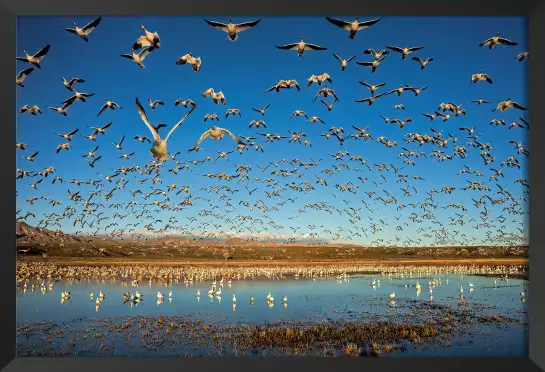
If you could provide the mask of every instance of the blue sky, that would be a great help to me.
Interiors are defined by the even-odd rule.
[[[513,180],[527,177],[527,159],[516,152],[510,140],[522,141],[528,146],[527,129],[489,126],[491,119],[504,119],[507,124],[528,116],[528,111],[491,112],[494,106],[508,97],[528,108],[527,75],[528,61],[518,62],[514,57],[528,48],[525,17],[386,17],[370,28],[359,32],[354,40],[322,17],[264,17],[256,27],[240,34],[238,41],[227,40],[227,34],[206,24],[200,17],[105,17],[89,37],[89,43],[63,30],[74,22],[82,27],[94,17],[19,17],[17,24],[17,56],[35,52],[50,42],[52,46],[47,56],[17,90],[17,111],[25,104],[40,106],[44,115],[17,114],[17,141],[29,144],[26,151],[17,150],[17,169],[40,171],[52,165],[65,182],[52,184],[50,175],[36,191],[28,185],[41,177],[17,179],[17,209],[37,214],[26,221],[34,225],[45,218],[42,213],[61,213],[70,202],[66,191],[80,191],[84,198],[94,187],[69,184],[72,179],[87,181],[113,174],[118,167],[144,166],[150,161],[149,146],[133,139],[135,135],[151,135],[135,110],[135,96],[141,100],[152,123],[167,123],[170,127],[160,131],[164,135],[187,111],[174,103],[177,98],[192,98],[199,106],[168,141],[170,153],[180,151],[177,161],[201,160],[206,156],[217,157],[217,151],[233,151],[234,142],[227,137],[220,141],[206,140],[198,153],[186,152],[211,124],[202,122],[206,113],[218,113],[220,125],[238,135],[255,136],[256,128],[247,128],[250,120],[265,119],[268,127],[257,131],[289,135],[288,130],[305,132],[312,147],[287,142],[262,143],[266,152],[247,151],[228,155],[230,160],[222,159],[181,170],[176,176],[167,170],[176,166],[172,160],[165,163],[160,174],[163,190],[168,184],[190,185],[192,198],[198,195],[215,201],[220,211],[226,209],[217,194],[200,191],[203,186],[226,185],[241,191],[232,195],[232,219],[239,215],[263,216],[255,207],[252,213],[238,202],[262,199],[269,207],[290,197],[299,198],[267,213],[278,225],[300,227],[299,233],[309,233],[309,223],[331,229],[366,229],[381,217],[389,222],[382,232],[364,237],[353,236],[353,242],[368,244],[377,239],[414,238],[418,227],[429,231],[439,227],[425,221],[417,226],[407,219],[412,212],[422,215],[422,208],[396,210],[397,205],[389,205],[367,198],[366,190],[387,196],[373,184],[384,175],[389,181],[382,185],[403,204],[424,202],[426,191],[450,185],[457,189],[450,195],[440,193],[433,198],[440,206],[458,202],[468,208],[464,220],[479,219],[480,209],[475,208],[470,198],[479,199],[485,192],[461,190],[468,180],[481,181],[493,188],[489,195],[497,191],[489,168],[503,168],[506,177],[498,182],[518,198],[524,195],[522,186]],[[486,167],[477,150],[467,146],[469,157],[440,163],[436,158],[418,158],[415,167],[402,163],[401,146],[429,153],[437,146],[429,144],[419,148],[402,140],[407,132],[431,134],[430,127],[460,137],[459,145],[468,141],[458,128],[474,126],[481,141],[492,145],[496,161]],[[249,197],[243,182],[225,182],[200,176],[209,172],[235,174],[234,165],[250,164],[249,178],[270,176],[279,182],[277,187],[309,180],[316,189],[306,194],[289,190],[282,192],[283,198],[266,198],[266,183],[246,183],[250,189],[259,188]],[[369,164],[386,163],[404,168],[397,173],[409,175],[409,184],[397,183],[394,171],[372,172],[345,157],[351,168],[358,167],[365,172],[343,169],[328,179],[328,188],[315,184],[315,174],[341,163],[329,155],[342,150],[369,160]],[[373,60],[362,53],[366,48],[383,49],[388,45],[403,46],[425,46],[413,55],[435,58],[423,71],[417,62],[391,52],[375,72],[354,62]],[[119,54],[130,53],[131,44],[141,35],[140,25],[159,33],[162,47],[146,57],[144,70]],[[347,140],[343,146],[319,136],[333,126],[341,126],[351,135],[353,126],[368,127],[374,138],[381,136],[397,141],[398,147],[388,148],[374,141]],[[271,165],[263,174],[258,167],[281,159],[322,160],[318,166],[304,170],[302,178],[270,175]],[[340,98],[330,113],[318,100],[312,101],[319,87],[306,88],[306,77],[326,72],[334,79],[330,86]],[[151,182],[140,185],[135,178],[147,178],[137,173],[128,173],[126,190],[117,191],[109,202],[102,199],[104,216],[112,215],[111,203],[144,202],[140,194],[133,198],[128,190],[152,190]],[[76,102],[69,108],[67,118],[47,108],[72,95],[62,84],[61,77],[86,79],[75,87],[78,92],[95,93],[86,103]],[[428,86],[417,98],[412,92],[382,97],[371,106],[354,100],[369,97],[369,92],[359,81],[375,84],[385,82],[382,93],[406,84],[417,87]],[[187,216],[199,217],[189,230],[206,221],[224,224],[220,230],[229,231],[231,225],[199,215],[200,210],[211,208],[204,200],[193,200],[194,206],[179,212],[161,211],[158,215],[165,224],[172,215],[183,225]],[[467,234],[466,242],[479,242],[487,229],[474,230],[475,222],[449,227],[449,217],[459,210],[438,208],[433,212],[445,228]],[[306,203],[329,202],[340,208],[361,208],[361,223],[352,226],[347,215],[307,209],[305,213],[297,213]],[[426,119],[421,113],[432,113],[441,102],[461,103],[468,113],[444,122]],[[300,58],[296,52],[276,49],[275,45],[297,42],[302,35],[307,42],[327,47],[326,51],[308,51]],[[488,207],[491,221],[499,215],[506,216],[505,231],[516,231],[519,226],[511,221],[524,221],[525,216],[501,211],[509,203]],[[516,46],[478,47],[479,43],[499,32],[502,36],[520,43]],[[302,89],[263,93],[280,79],[297,79]],[[189,52],[203,60],[200,72],[194,73],[189,65],[177,66],[176,59]],[[81,129],[72,141],[73,149],[56,154],[56,146],[65,141],[56,134]],[[226,94],[227,106],[217,105],[200,94],[211,87]],[[113,125],[93,143],[79,135],[93,132],[88,126],[102,126],[113,120]],[[304,118],[288,118],[298,108],[313,116],[319,116],[326,124],[308,124]],[[492,77],[495,84],[469,84],[471,76],[482,69]],[[92,169],[81,155],[98,146],[101,159]],[[414,119],[403,128],[384,122],[380,115]],[[359,186],[356,194],[338,193],[334,186],[349,181]],[[123,109],[96,114],[107,98],[118,103]],[[515,155],[521,163],[522,169],[502,167],[498,164]],[[464,165],[480,170],[485,176],[457,175]],[[25,200],[44,195],[63,204],[53,207],[44,199],[29,205]],[[61,219],[61,229],[68,231],[83,230],[71,220]],[[356,56],[344,72],[332,52],[346,58]],[[399,187],[414,186],[421,192],[407,199]],[[165,105],[151,111],[147,98],[163,100]],[[240,108],[243,117],[224,117],[228,108]],[[172,192],[169,203],[176,205],[186,197]],[[111,145],[126,134],[122,152]],[[261,108],[271,104],[263,118],[250,108]],[[40,151],[33,164],[21,157]],[[377,213],[366,212],[361,200],[366,200]],[[492,104],[477,106],[472,99],[486,99]],[[262,17],[233,17],[235,23]],[[203,16],[207,19],[228,22],[227,17]],[[16,73],[31,65],[18,61]],[[118,225],[137,221],[131,214]],[[128,161],[117,156],[135,151]],[[411,181],[412,175],[420,175],[425,181]],[[407,111],[393,110],[401,102]],[[365,185],[358,181],[358,176],[369,179]],[[147,201],[163,200],[159,194]],[[290,235],[290,228],[276,233]],[[403,225],[403,231],[395,231],[396,225]],[[452,143],[444,150],[452,154]],[[360,20],[377,18],[360,15]],[[345,240],[351,234],[340,232]],[[498,225],[490,229],[495,236]],[[288,163],[278,168],[291,168]],[[349,20],[354,17],[334,17]]]

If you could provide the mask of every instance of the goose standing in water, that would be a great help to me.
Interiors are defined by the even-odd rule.
[[[73,23],[74,27],[75,28],[65,28],[65,30],[69,32],[77,35],[87,42],[89,42],[88,35],[100,24],[102,17],[98,17],[98,18],[92,21],[83,27],[81,28],[77,27],[76,23],[75,22]]]
[[[16,57],[16,60],[27,62],[40,69],[41,69],[40,61],[43,59],[50,49],[51,45],[47,44],[46,46],[37,52],[33,55],[29,55],[26,51],[26,50],[23,51],[26,57]]]
[[[403,48],[395,46],[387,46],[387,48],[391,50],[402,54],[402,58],[404,61],[408,55],[409,54],[422,49],[425,48],[421,46],[408,48],[406,44]]]
[[[152,134],[154,139],[150,152],[156,160],[168,160],[169,156],[167,154],[167,143],[168,139],[172,133],[176,130],[190,114],[194,111],[195,107],[194,107],[177,123],[172,127],[166,136],[164,140],[160,137],[158,133],[154,128],[149,122],[147,118],[146,114],[137,97],[136,100],[136,106],[140,116],[142,120],[148,127]]]
[[[237,301],[236,296],[237,295],[233,294],[233,298],[232,301],[234,305],[235,305]]]
[[[356,16],[354,21],[351,22],[334,19],[329,17],[325,17],[329,22],[339,27],[349,31],[349,38],[354,39],[358,31],[368,28],[375,24],[381,20],[381,18],[360,22],[358,16]]]
[[[228,40],[234,41],[238,39],[238,33],[252,28],[260,22],[260,18],[259,20],[250,21],[237,24],[232,23],[232,17],[229,17],[229,23],[227,24],[222,23],[214,21],[209,21],[203,18],[204,21],[213,27],[225,32],[228,34]]]
[[[28,68],[19,72],[16,76],[16,85],[23,87],[24,87],[23,82],[26,77],[27,76],[35,69],[33,68]]]
[[[277,46],[278,49],[287,50],[295,50],[298,52],[298,56],[302,57],[304,53],[305,49],[306,51],[313,50],[324,50],[328,49],[326,47],[322,47],[315,44],[304,43],[304,39],[302,35],[301,38],[299,42],[298,43],[294,43],[283,45]]]
[[[228,135],[232,137],[236,141],[238,145],[243,146],[247,145],[244,142],[234,135],[228,130],[220,127],[213,126],[213,127],[203,133],[197,142],[189,151],[198,151],[198,147],[201,142],[208,137],[209,137],[215,140],[221,140],[224,135]]]
[[[500,33],[498,32],[495,36],[490,38],[479,44],[480,47],[487,45],[489,49],[493,49],[496,45],[504,45],[513,46],[518,45],[518,43],[507,39],[503,38],[500,37]]]
[[[342,58],[337,55],[338,54],[333,53],[333,55],[341,64],[341,70],[344,72],[349,62],[353,60],[356,56],[353,56],[347,59]]]
[[[501,102],[497,105],[495,109],[491,110],[494,112],[497,110],[504,112],[510,108],[512,108],[520,110],[526,110],[528,109],[520,105],[516,102],[510,100],[510,98],[505,99],[507,100]]]
[[[120,56],[133,61],[141,68],[145,68],[145,64],[144,66],[143,61],[145,59],[148,54],[155,50],[155,47],[151,46],[150,47],[146,47],[141,50],[137,55],[134,50],[134,49],[131,50],[131,54],[123,54]]]
[[[396,295],[395,296],[395,292],[391,292],[393,293],[389,293],[388,296],[389,298],[393,300],[394,299]]]
[[[140,36],[135,42],[132,47],[133,50],[137,50],[143,47],[152,46],[158,49],[160,48],[160,38],[157,32],[152,33],[147,30],[146,29],[142,24],[140,27],[144,32],[144,35]]]

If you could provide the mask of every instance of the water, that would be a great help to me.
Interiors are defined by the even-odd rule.
[[[59,324],[82,318],[162,315],[169,316],[188,316],[215,324],[264,324],[288,321],[364,320],[423,321],[413,310],[414,302],[430,302],[428,282],[438,278],[442,282],[433,288],[433,303],[457,306],[460,287],[464,288],[465,302],[471,305],[475,315],[500,315],[520,320],[519,324],[478,324],[469,335],[453,337],[450,347],[431,345],[422,346],[410,353],[395,353],[391,356],[418,355],[427,356],[450,355],[479,356],[494,355],[527,356],[527,336],[526,311],[528,303],[528,295],[525,280],[510,280],[506,282],[496,278],[498,288],[494,288],[494,278],[474,276],[444,275],[437,277],[418,277],[397,279],[370,275],[352,275],[349,279],[321,278],[311,279],[307,278],[274,280],[262,279],[233,280],[231,285],[223,284],[221,300],[216,297],[210,298],[207,293],[211,286],[211,282],[194,283],[187,286],[183,283],[165,284],[154,282],[150,285],[146,282],[135,288],[113,279],[94,279],[78,281],[56,281],[52,290],[42,294],[38,284],[33,294],[29,285],[25,293],[21,288],[17,293],[17,325],[47,321],[52,321]],[[131,307],[129,302],[123,304],[123,292],[134,293],[136,289],[143,295],[144,301]],[[106,295],[99,308],[95,308],[95,301],[100,291]],[[70,291],[70,299],[61,303],[62,291]],[[273,307],[265,300],[269,291],[275,299]],[[164,302],[157,304],[157,290],[164,294]],[[395,291],[395,305],[391,303],[388,295]],[[521,301],[520,291],[526,292],[526,302]],[[418,281],[423,289],[418,294],[415,286]],[[237,297],[236,308],[233,307],[233,294]],[[370,283],[373,278],[378,281],[373,288]],[[171,289],[173,294],[171,302],[167,296]],[[93,300],[88,296],[92,291],[95,295]],[[250,296],[255,296],[254,302],[250,304]],[[201,294],[199,299],[196,294],[198,288]],[[287,304],[281,301],[287,295]]]

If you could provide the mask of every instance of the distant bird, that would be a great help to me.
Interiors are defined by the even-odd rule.
[[[364,50],[363,53],[366,54],[372,55],[375,60],[381,59],[379,58],[388,54],[389,54],[389,51],[385,50],[380,50],[376,51],[373,49],[366,49],[368,50]]]
[[[189,151],[198,151],[198,147],[201,142],[208,137],[209,137],[215,140],[221,140],[224,135],[228,135],[232,137],[238,145],[246,145],[244,142],[234,135],[228,130],[220,127],[213,126],[213,127],[203,133],[196,143]]]
[[[94,93],[81,93],[74,90],[74,95],[68,98],[61,103],[65,104],[68,103],[72,103],[78,100],[83,101],[81,102],[86,102],[86,98],[94,96]]]
[[[157,105],[164,105],[164,102],[159,100],[152,101],[151,98],[148,98],[149,105],[151,109],[155,109]]]
[[[145,27],[142,25],[139,27],[144,31],[144,35],[140,36],[135,42],[132,47],[133,50],[137,50],[143,47],[147,47],[152,46],[155,48],[159,49],[160,47],[160,38],[157,32],[152,33],[152,32],[147,31]]]
[[[328,111],[332,111],[332,110],[334,103],[338,100],[336,99],[335,98],[331,104],[329,104],[325,101],[323,100],[319,101],[321,102],[327,107]]]
[[[104,135],[107,128],[108,128],[114,123],[112,122],[109,123],[101,127],[91,127],[89,128],[94,129],[95,133],[95,134],[99,134],[99,133]]]
[[[359,65],[370,67],[372,68],[372,72],[374,73],[380,64],[385,58],[384,56],[379,59],[377,59],[371,62],[355,62]]]
[[[60,107],[57,105],[55,105],[48,108],[59,113],[64,116],[67,116],[67,110],[73,102],[73,101],[71,102],[67,102],[61,107]]]
[[[374,95],[368,98],[358,100],[354,101],[360,103],[368,102],[369,106],[373,104],[374,101],[381,97],[385,95],[385,93],[382,93],[378,95]]]
[[[39,153],[39,151],[36,151],[35,153],[29,156],[23,156],[26,160],[30,161],[34,161],[34,160]]]
[[[69,143],[61,143],[63,144],[59,144],[57,147],[56,153],[58,154],[62,149],[66,149],[67,150],[71,148],[71,144]]]
[[[203,93],[202,94],[203,97],[207,97],[211,96],[215,104],[218,104],[221,100],[221,103],[225,105],[226,104],[226,100],[224,94],[220,91],[216,93],[213,88],[210,88]]]
[[[41,69],[41,67],[40,63],[50,49],[51,45],[47,43],[47,45],[33,55],[29,55],[26,51],[26,50],[23,51],[26,57],[16,57],[17,60],[27,62],[40,69]]]
[[[182,56],[176,61],[176,65],[180,65],[189,64],[192,66],[192,71],[196,72],[200,71],[201,63],[201,58],[199,57],[197,58],[193,57],[192,53],[190,51],[189,53]]]
[[[118,143],[113,142],[113,146],[114,145],[116,149],[121,150],[122,148],[122,144],[125,138],[125,134]]]
[[[477,100],[473,100],[471,101],[477,104],[477,105],[486,104],[490,103],[490,102],[483,99],[479,99]]]
[[[197,105],[194,101],[190,99],[186,100],[183,100],[179,98],[175,101],[175,104],[173,105],[177,106],[180,104],[185,107],[186,109],[188,105],[191,105],[192,107],[196,107]]]
[[[16,76],[16,85],[23,87],[24,87],[23,82],[26,77],[27,76],[35,69],[33,68],[28,68],[19,72]]]
[[[167,143],[168,139],[175,129],[179,127],[188,116],[194,111],[194,107],[177,123],[172,127],[166,136],[164,140],[160,137],[156,129],[150,124],[148,120],[144,109],[139,102],[138,98],[136,98],[136,106],[139,114],[142,120],[148,127],[153,136],[154,141],[150,150],[150,152],[156,160],[167,160],[170,158],[167,154]]]
[[[519,54],[515,57],[516,60],[517,58],[519,62],[523,62],[522,61],[529,58],[529,52],[523,52]]]
[[[394,107],[394,109],[399,109],[406,110],[404,106],[402,105],[404,104],[396,104]]]
[[[139,140],[139,142],[140,142],[144,143],[142,142],[148,141],[150,143],[152,142],[145,136],[141,136],[137,135],[133,138]]]
[[[253,108],[251,109],[254,111],[258,112],[263,116],[265,115],[265,111],[270,107],[270,104],[267,104],[263,109]]]
[[[476,74],[472,74],[471,78],[471,82],[476,83],[477,83],[480,81],[486,81],[490,84],[493,84],[493,80],[492,79],[488,74],[482,72],[484,71],[482,69],[480,72]]]
[[[219,121],[219,118],[217,114],[213,113],[214,114],[206,114],[205,116],[204,121],[205,123],[208,119],[212,120],[216,120]]]
[[[304,52],[304,51],[308,51],[312,50],[317,51],[322,50],[326,50],[327,48],[326,47],[322,47],[315,44],[305,43],[304,40],[303,36],[301,36],[300,42],[277,46],[278,49],[287,50],[295,50],[298,52],[298,56],[303,56]]]
[[[227,38],[232,41],[238,40],[238,33],[247,30],[256,26],[261,20],[248,21],[243,23],[237,24],[232,23],[232,17],[229,17],[229,23],[227,24],[222,23],[214,21],[209,21],[203,18],[204,21],[215,28],[225,32],[228,34]]]
[[[498,32],[495,36],[490,38],[479,44],[481,47],[486,45],[490,48],[488,49],[492,49],[497,45],[504,45],[513,46],[518,45],[518,43],[507,39],[503,38],[500,37],[500,33]]]
[[[69,133],[63,133],[57,135],[61,137],[62,137],[68,141],[71,141],[72,137],[79,131],[79,128],[76,129]]]
[[[420,63],[422,71],[425,68],[429,62],[433,61],[433,58],[428,58],[425,60],[423,60],[416,56],[415,56],[411,59],[417,61]]]
[[[106,103],[102,106],[97,115],[98,116],[105,110],[108,108],[112,110],[114,110],[117,106],[117,108],[122,109],[122,107],[117,104],[118,103],[112,101],[106,100]]]
[[[336,54],[333,54],[333,55],[341,64],[341,70],[344,72],[349,62],[353,60],[356,56],[353,56],[347,59],[344,59],[340,57]]]
[[[322,97],[326,98],[330,95],[334,97],[334,98],[338,100],[338,98],[334,90],[330,89],[327,85],[325,87],[318,91],[313,101],[317,101],[315,100],[320,96],[324,96]]]
[[[252,120],[248,126],[248,128],[252,128],[250,127],[255,126],[257,128],[261,126],[265,127],[266,128],[267,126],[264,120]]]
[[[28,105],[24,105],[19,111],[19,113],[29,112],[31,114],[35,116],[36,114],[37,113],[43,114],[42,113],[40,109],[37,105],[35,105],[31,107]]]
[[[88,35],[100,24],[102,17],[98,17],[98,18],[92,21],[83,27],[81,28],[77,27],[76,23],[75,22],[73,23],[74,27],[75,28],[65,28],[65,30],[69,32],[77,35],[87,42],[89,42]]]
[[[370,91],[372,96],[373,95],[377,92],[375,91],[386,84],[384,82],[374,85],[368,84],[370,83],[360,81],[359,83],[364,86],[368,88]]]
[[[225,115],[226,119],[229,115],[236,115],[238,114],[240,118],[241,116],[241,114],[239,109],[235,108],[232,108],[227,110]]]
[[[387,46],[387,48],[391,50],[396,52],[401,53],[402,59],[405,60],[408,55],[409,54],[422,49],[425,48],[421,46],[408,48],[406,44],[403,48],[395,46]]]
[[[501,102],[497,105],[495,109],[492,110],[493,112],[497,110],[504,112],[510,108],[512,108],[520,110],[526,110],[528,109],[520,105],[516,102],[510,100],[510,98],[505,99],[507,100]]]
[[[122,54],[121,57],[132,60],[134,62],[141,68],[145,68],[145,66],[143,62],[147,55],[156,49],[155,47],[151,46],[143,48],[137,55],[134,50],[134,49],[131,50],[131,54]]]
[[[67,81],[63,76],[61,79],[63,82],[63,84],[68,90],[73,91],[73,87],[76,83],[80,83],[85,82],[85,80],[80,78],[73,78],[69,81]]]
[[[354,21],[351,22],[339,20],[334,19],[329,17],[325,17],[329,22],[339,27],[349,31],[349,38],[354,39],[358,31],[368,28],[380,21],[381,19],[377,19],[360,22],[358,21],[359,17],[356,16]]]

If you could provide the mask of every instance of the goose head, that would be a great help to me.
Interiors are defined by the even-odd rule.
[[[359,18],[359,16],[356,16],[355,19],[357,22]]]

